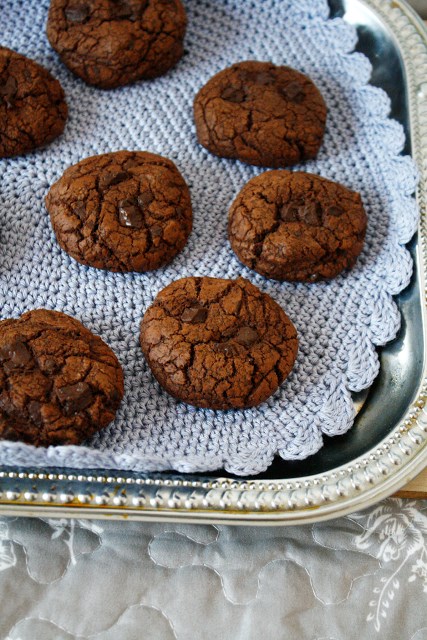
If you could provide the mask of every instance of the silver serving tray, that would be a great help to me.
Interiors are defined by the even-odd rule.
[[[427,200],[427,31],[413,10],[402,0],[330,0],[331,16],[340,16],[357,27],[359,34],[358,49],[369,57],[373,66],[372,83],[386,90],[392,101],[392,116],[402,123],[407,135],[406,153],[411,153],[418,163],[420,180],[417,196],[422,216],[418,233],[409,246],[415,265],[414,275],[408,288],[396,298],[402,314],[402,326],[399,337],[380,351],[381,367],[380,374],[367,394],[354,398],[359,412],[354,426],[346,435],[328,439],[319,453],[301,462],[287,462],[277,459],[267,472],[252,479],[238,479],[224,473],[214,476],[169,473],[143,474],[116,471],[48,469],[43,473],[36,469],[4,467],[0,471],[0,513],[12,515],[61,517],[68,516],[99,518],[105,517],[214,523],[267,524],[296,524],[327,519],[362,509],[396,491],[421,471],[427,463],[426,293],[425,284],[427,269],[427,231],[425,215]]]

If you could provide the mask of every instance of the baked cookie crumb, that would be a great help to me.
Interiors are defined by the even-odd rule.
[[[194,114],[198,141],[212,153],[221,157],[238,159],[249,164],[268,167],[285,167],[315,157],[323,140],[327,112],[324,100],[318,89],[307,76],[287,66],[276,66],[268,62],[247,61],[237,63],[213,76],[200,90],[194,99]]]
[[[183,54],[183,42],[187,22],[184,8],[180,0],[51,0],[47,25],[47,35],[50,42],[68,68],[87,83],[103,89],[109,89],[133,83],[139,80],[154,78],[164,74],[179,61]]]
[[[20,318],[0,321],[0,439],[17,440],[39,446],[67,444],[79,444],[110,423],[114,418],[124,393],[122,368],[110,347],[77,320],[61,312],[39,309],[22,314]]]
[[[68,112],[63,90],[59,82],[44,67],[32,60],[16,52],[4,47],[0,47],[0,158],[10,157],[24,154],[52,141],[62,133],[64,129]]]
[[[67,169],[62,176],[50,189],[46,197],[46,204],[57,239],[61,247],[75,259],[85,265],[117,272],[143,272],[159,268],[170,262],[185,246],[192,227],[192,212],[189,190],[183,178],[172,161],[159,155],[140,151],[119,151],[87,158]]]
[[[142,350],[154,375],[162,387],[175,398],[197,407],[216,409],[239,409],[257,406],[273,394],[292,370],[297,353],[298,343],[295,327],[283,310],[272,298],[244,279],[229,280],[206,277],[188,277],[173,282],[160,292],[143,317],[140,338]]]
[[[264,276],[278,280],[310,282],[332,278],[354,265],[363,247],[367,223],[367,217],[359,194],[337,183],[310,173],[276,170],[266,172],[250,180],[242,189],[230,207],[228,226],[228,234],[232,249],[244,264]]]

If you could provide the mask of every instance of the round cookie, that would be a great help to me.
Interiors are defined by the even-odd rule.
[[[291,371],[296,357],[298,345],[296,330],[284,311],[272,298],[244,279],[229,280],[206,277],[189,277],[173,282],[160,292],[143,317],[140,338],[142,350],[156,379],[172,396],[197,407],[216,409],[233,409],[257,406],[273,394]]]
[[[274,167],[284,167],[315,157],[323,139],[327,112],[325,103],[318,89],[308,77],[288,66],[277,66],[267,62],[246,61],[238,63],[216,74],[199,91],[194,100],[194,114],[198,141],[211,152],[221,157],[238,159],[252,165]]]
[[[9,319],[0,322],[0,439],[18,440],[39,446],[80,443],[111,422],[123,397],[123,372],[115,354],[104,342],[75,319],[60,312],[40,309],[25,313],[18,319]]]
[[[359,194],[335,182],[307,173],[277,170],[266,172],[250,180],[239,193],[230,208],[228,227],[229,239],[233,250],[244,264],[266,277],[280,280],[313,282],[334,277],[344,270],[353,266],[363,247],[367,222],[367,217]]]
[[[67,169],[62,176],[50,189],[45,200],[59,245],[75,259],[85,265],[117,272],[143,272],[155,269],[170,262],[185,246],[192,227],[192,212],[189,190],[183,178],[172,161],[148,152],[119,151],[87,158]]]
[[[87,83],[103,89],[108,89],[129,84],[142,79],[154,78],[164,74],[177,63],[183,54],[183,41],[187,22],[184,8],[180,0],[51,0],[48,16],[47,35],[50,42],[68,68]]]
[[[62,133],[67,119],[67,107],[61,85],[44,67],[24,56],[4,47],[0,47],[0,158],[10,157],[23,154],[50,142]]]

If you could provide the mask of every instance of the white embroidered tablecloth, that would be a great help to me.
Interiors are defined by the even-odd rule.
[[[387,640],[427,640],[427,501],[388,499],[366,511],[328,522],[302,526],[268,528],[161,524],[107,521],[0,518],[0,639],[5,640],[216,640],[360,640],[375,638]]]

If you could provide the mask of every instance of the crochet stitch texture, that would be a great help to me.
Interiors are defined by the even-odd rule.
[[[394,338],[400,326],[400,315],[392,297],[408,285],[412,270],[411,258],[405,247],[416,229],[418,214],[413,196],[417,175],[412,159],[399,155],[405,143],[402,126],[388,118],[390,103],[384,91],[369,85],[370,63],[361,53],[352,53],[356,42],[356,31],[341,19],[329,20],[326,0],[260,0],[186,0],[189,24],[185,47],[189,51],[175,69],[160,79],[106,92],[85,85],[62,65],[44,35],[48,1],[5,0],[2,5],[2,43],[45,65],[63,83],[70,115],[64,134],[50,145],[26,156],[0,162],[0,212],[1,228],[0,283],[1,318],[16,317],[29,309],[43,307],[63,311],[79,319],[112,346],[125,371],[125,397],[115,421],[84,446],[34,448],[20,443],[0,442],[0,464],[153,470],[204,471],[220,468],[242,475],[263,472],[277,453],[285,459],[303,459],[321,448],[323,434],[338,435],[350,429],[355,415],[350,393],[368,387],[378,373],[379,363],[375,348]],[[369,218],[365,247],[354,269],[330,282],[309,285],[272,282],[241,266],[227,242],[227,211],[240,187],[263,170],[212,156],[196,142],[191,103],[196,92],[213,74],[236,61],[246,59],[269,60],[276,64],[287,64],[309,75],[323,93],[329,110],[325,140],[317,159],[295,167],[332,179],[360,192]],[[243,275],[281,304],[298,330],[300,347],[294,371],[276,394],[258,408],[244,411],[216,411],[196,409],[174,400],[157,385],[143,357],[138,342],[140,320],[159,290],[173,280],[188,275],[234,278]],[[49,187],[68,166],[87,156],[121,149],[146,150],[167,156],[176,163],[190,187],[194,212],[194,229],[186,248],[169,266],[146,274],[117,274],[84,267],[62,252],[55,240],[43,200]]]

